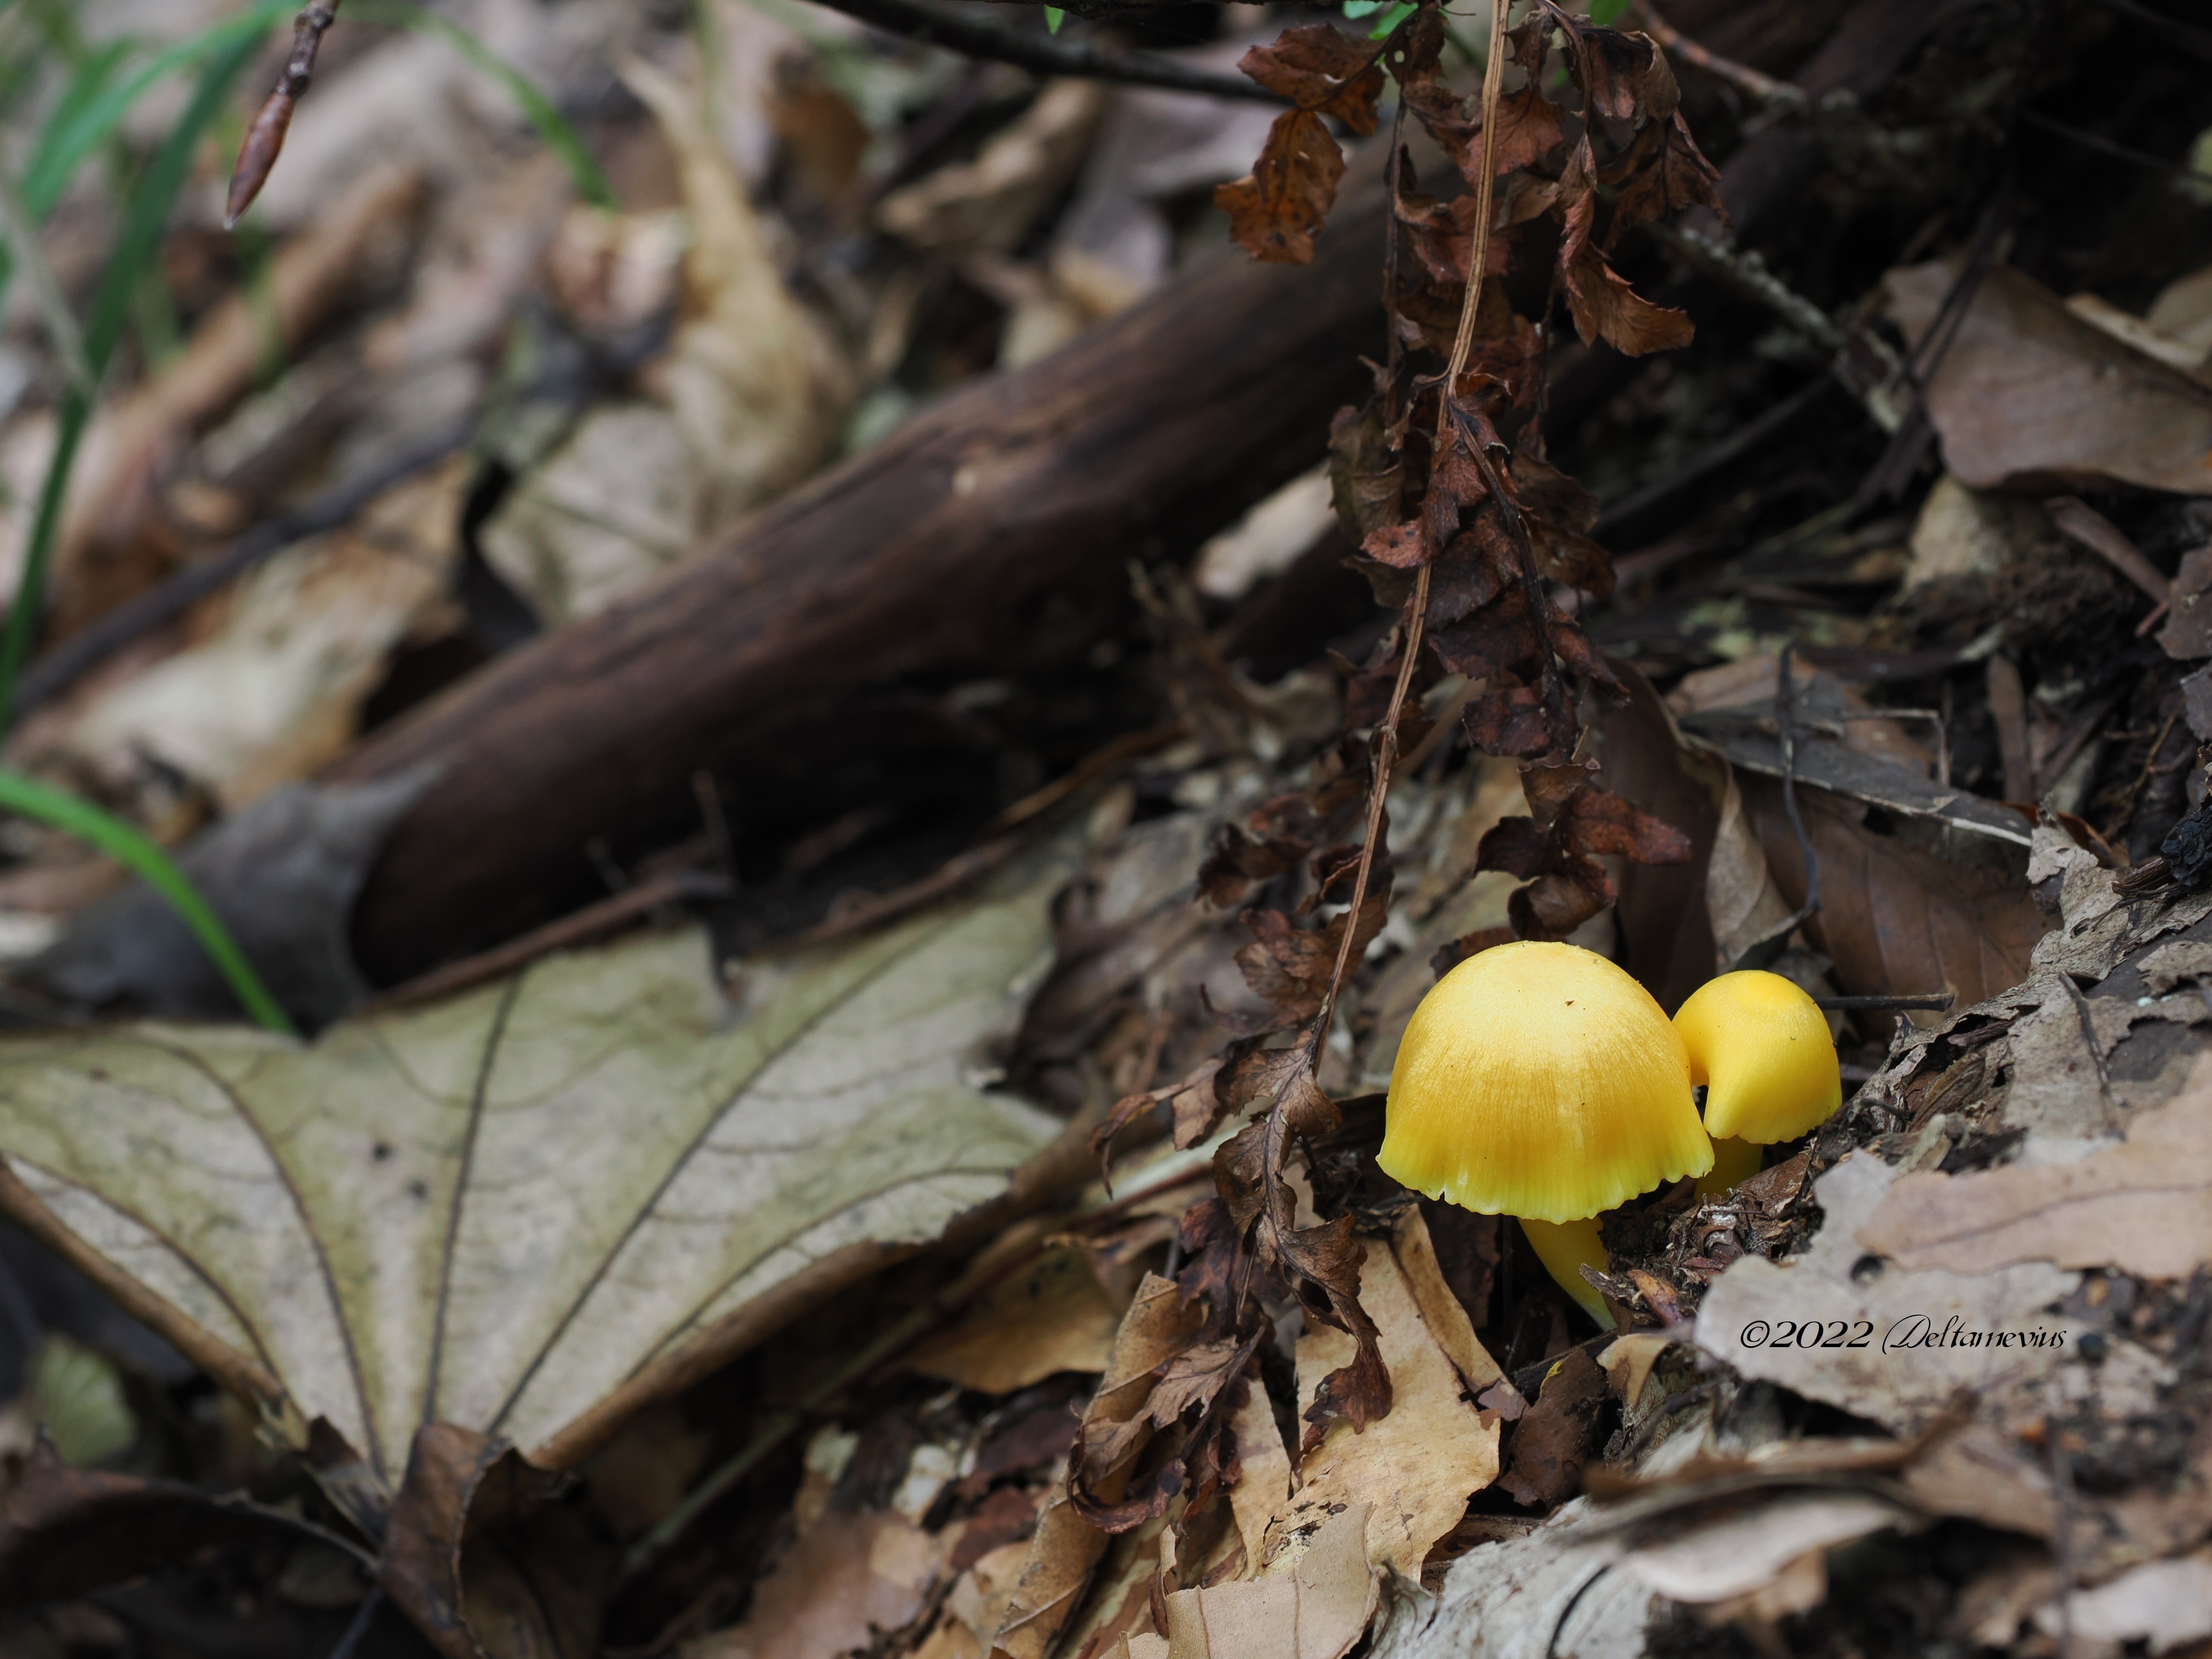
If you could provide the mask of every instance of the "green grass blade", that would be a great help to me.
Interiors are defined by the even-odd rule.
[[[132,49],[129,40],[108,42],[81,63],[42,131],[20,185],[20,197],[33,220],[42,222],[51,213],[83,161],[112,137],[139,97],[163,76],[248,40],[257,41],[292,9],[296,0],[260,0],[255,6],[162,52],[119,86],[108,84]],[[11,262],[0,253],[0,301],[4,300],[12,271]]]
[[[156,259],[171,210],[188,175],[199,139],[220,111],[233,82],[258,50],[258,36],[242,36],[205,69],[191,104],[146,167],[126,212],[124,227],[101,280],[83,336],[85,358],[96,383],[125,325],[135,286]],[[46,477],[23,571],[0,639],[0,736],[10,724],[15,683],[27,659],[41,618],[46,573],[66,496],[69,475],[91,410],[90,398],[73,387],[64,393],[58,409],[57,449]]]
[[[467,60],[500,82],[513,97],[549,149],[563,161],[582,196],[593,204],[611,209],[617,205],[611,185],[580,137],[539,87],[495,54],[474,34],[445,17],[414,5],[383,3],[379,0],[356,0],[345,9],[344,17],[356,21],[380,22],[415,28],[443,38]]]
[[[27,205],[39,216],[51,211],[78,166],[116,131],[140,96],[168,73],[258,44],[270,28],[296,8],[297,0],[261,0],[254,6],[160,52],[125,81],[85,99],[74,108],[56,112],[24,176],[21,191]]]
[[[269,1030],[296,1036],[295,1027],[264,985],[219,917],[187,877],[161,847],[135,828],[84,801],[12,770],[0,769],[0,806],[48,824],[115,858],[145,881],[168,902],[205,950],[252,1018]]]

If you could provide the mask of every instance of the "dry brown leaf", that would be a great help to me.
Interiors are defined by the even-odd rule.
[[[2027,1455],[2018,1440],[1978,1423],[1941,1437],[1913,1462],[1902,1475],[1905,1487],[1928,1512],[1975,1520],[1990,1527],[2051,1538],[2058,1525],[2058,1504],[2047,1472]]]
[[[1694,850],[1689,861],[1664,866],[1628,863],[1619,871],[1617,908],[1621,965],[1644,984],[1664,1009],[1672,1010],[1714,973],[1718,915],[1711,901],[1717,871],[1735,875],[1736,866],[1723,862],[1724,850],[1740,858],[1744,835],[1739,821],[1733,843],[1717,840],[1716,808],[1728,803],[1717,787],[1729,775],[1726,761],[1686,746],[1669,707],[1631,663],[1612,665],[1630,694],[1623,703],[1600,708],[1596,720],[1602,781],[1608,790],[1644,807],[1689,836]]]
[[[2212,655],[2212,546],[2197,548],[2184,554],[2171,584],[2172,616],[2157,637],[2166,655],[2179,660],[2196,660]]]
[[[2025,877],[1994,868],[1952,864],[1895,835],[1877,834],[1864,823],[1865,808],[1843,798],[1807,787],[1798,792],[1803,822],[1820,868],[1822,907],[1805,925],[1814,946],[1832,959],[1842,989],[1856,995],[1952,991],[1958,1008],[1984,1000],[2027,978],[2034,946],[2048,929],[2049,919],[2034,898]],[[1741,775],[1740,781],[1774,878],[1793,910],[1806,895],[1805,866],[1775,781]]]
[[[1110,1538],[1081,1519],[1070,1504],[1063,1475],[1042,1513],[994,1645],[1013,1659],[1042,1659],[1067,1620]],[[1159,1369],[1187,1346],[1202,1322],[1203,1307],[1185,1304],[1173,1282],[1147,1273],[1121,1323],[1103,1379],[1083,1420],[1086,1433],[1130,1421],[1143,1409]]]
[[[1264,262],[1310,264],[1314,257],[1314,240],[1333,206],[1346,165],[1341,149],[1318,115],[1300,109],[1278,116],[1251,175],[1216,188],[1215,204],[1231,217],[1231,239]]]
[[[1458,1522],[1470,1497],[1497,1477],[1499,1429],[1464,1397],[1460,1373],[1431,1331],[1395,1255],[1370,1243],[1360,1285],[1360,1299],[1374,1319],[1393,1391],[1391,1411],[1360,1431],[1340,1419],[1301,1463],[1299,1488],[1269,1523],[1264,1565],[1268,1572],[1284,1572],[1310,1542],[1327,1517],[1349,1505],[1367,1507],[1367,1553],[1373,1563],[1406,1579],[1417,1579],[1429,1549]],[[1311,1323],[1297,1345],[1301,1400],[1310,1402],[1322,1378],[1352,1361],[1353,1338],[1331,1327]]]
[[[2031,488],[2056,483],[2093,489],[2121,483],[2192,494],[2212,494],[2212,392],[2170,366],[2121,343],[2071,313],[2057,295],[2019,271],[1999,266],[1984,276],[1928,390],[1926,405],[1951,472],[1972,488]],[[1892,310],[1916,341],[1934,319],[1957,274],[1948,261],[1890,271],[1887,283]]]
[[[973,160],[944,167],[886,195],[877,210],[883,226],[912,246],[959,257],[983,251],[1004,254],[1013,251],[1040,214],[1067,185],[1090,151],[1091,141],[1109,106],[1109,94],[1098,82],[1064,78],[1049,82],[1028,109],[992,137]]]
[[[650,108],[677,159],[693,240],[684,259],[684,306],[669,351],[640,378],[645,398],[601,404],[507,497],[481,533],[486,558],[549,623],[592,614],[704,548],[714,534],[799,483],[828,455],[854,392],[852,369],[828,328],[791,294],[746,190],[707,127],[692,88],[635,59],[623,68],[628,84]]]
[[[1355,1502],[1329,1516],[1286,1570],[1255,1579],[1178,1591],[1166,1597],[1168,1653],[1175,1659],[1339,1659],[1363,1636],[1378,1601],[1379,1583],[1368,1556],[1368,1505]]]
[[[1675,1343],[1673,1337],[1649,1333],[1633,1333],[1620,1336],[1596,1357],[1616,1399],[1632,1414],[1656,1361]]]
[[[1730,969],[1754,943],[1768,937],[1794,910],[1774,880],[1756,830],[1744,807],[1741,790],[1732,767],[1729,771],[1707,866],[1705,899],[1714,945],[1714,968]]]
[[[933,1537],[895,1510],[833,1510],[793,1547],[755,1589],[751,1612],[742,1624],[686,1648],[686,1659],[811,1659],[871,1647],[877,1632],[898,1630],[915,1619],[944,1561],[951,1534]]]
[[[2024,1262],[2051,1262],[2068,1268],[2110,1266],[2148,1279],[2184,1277],[2212,1260],[2212,1054],[2198,1053],[2180,1095],[2133,1118],[2124,1143],[2073,1164],[2010,1166],[1953,1176],[1919,1172],[1901,1176],[1858,1232],[1862,1243],[1911,1271],[1935,1269],[1972,1274]]]
[[[1655,1590],[1678,1602],[1710,1605],[1752,1597],[1776,1584],[1809,1555],[1817,1565],[1826,1551],[1885,1529],[1909,1528],[1915,1522],[1911,1511],[1884,1498],[1853,1492],[1793,1492],[1771,1495],[1767,1501],[1632,1550],[1622,1565]],[[1825,1575],[1814,1579],[1820,1593],[1825,1593]]]
[[[1432,1339],[1454,1366],[1468,1396],[1475,1398],[1505,1375],[1477,1337],[1465,1307],[1447,1285],[1427,1224],[1419,1206],[1409,1206],[1399,1214],[1391,1247],[1408,1290]]]
[[[1265,1389],[1252,1387],[1231,1419],[1231,1431],[1241,1471],[1228,1496],[1249,1571],[1262,1559],[1268,1522],[1290,1498],[1293,1467]]]
[[[1595,1462],[1594,1443],[1598,1413],[1607,1393],[1607,1378],[1586,1351],[1577,1346],[1553,1364],[1544,1378],[1537,1401],[1517,1423],[1510,1460],[1499,1483],[1521,1504],[1540,1506],[1556,1504],[1579,1493],[1586,1466]]]
[[[1097,1372],[1105,1370],[1121,1321],[1120,1308],[1106,1295],[1084,1253],[1066,1247],[1048,1251],[1031,1266],[1001,1280],[953,1328],[918,1347],[906,1361],[906,1368],[988,1395],[1009,1395],[1060,1371]]]
[[[1948,472],[1934,485],[1922,507],[1910,538],[1910,561],[1901,586],[1907,592],[1929,582],[1954,578],[1987,578],[1996,574],[2040,532],[2033,502],[1969,489]]]
[[[445,1659],[498,1659],[571,1651],[588,1644],[599,1626],[611,1561],[606,1548],[573,1509],[550,1504],[562,1477],[531,1463],[500,1438],[443,1423],[423,1427],[413,1442],[404,1480],[392,1505],[377,1566],[378,1581]]]
[[[439,472],[395,488],[367,509],[356,524],[280,554],[242,580],[228,600],[227,613],[212,634],[139,673],[107,686],[83,705],[63,705],[27,726],[22,744],[33,761],[80,763],[122,798],[146,778],[149,759],[205,787],[234,812],[284,781],[313,774],[355,738],[362,707],[383,678],[392,651],[447,601],[459,552],[459,519],[471,469],[459,459]]]

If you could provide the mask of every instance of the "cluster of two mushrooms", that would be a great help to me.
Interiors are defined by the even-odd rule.
[[[1462,962],[1431,988],[1409,1022],[1393,1068],[1379,1167],[1407,1188],[1478,1212],[1516,1217],[1553,1279],[1604,1326],[1612,1324],[1602,1299],[1579,1271],[1607,1265],[1598,1228],[1601,1214],[1656,1187],[1692,1176],[1706,1193],[1720,1192],[1759,1170],[1763,1146],[1805,1135],[1841,1104],[1840,1070],[1826,1017],[1804,990],[1779,975],[1753,970],[1722,975],[1690,996],[1671,1021],[1639,983],[1607,958],[1566,944],[1526,942],[1498,945]],[[1706,1087],[1702,1121],[1692,1091]]]

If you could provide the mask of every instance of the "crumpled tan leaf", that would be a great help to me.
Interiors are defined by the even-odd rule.
[[[1038,1659],[1050,1652],[1110,1541],[1109,1535],[1084,1521],[1069,1502],[1067,1480],[1063,1474],[1043,1511],[993,1646],[1014,1659]],[[1124,1316],[1101,1384],[1086,1411],[1075,1456],[1087,1440],[1138,1418],[1150,1395],[1158,1372],[1187,1344],[1203,1320],[1203,1307],[1184,1304],[1174,1282],[1148,1273]],[[1115,1470],[1098,1483],[1108,1497],[1115,1497],[1126,1472]]]
[[[1168,1659],[1338,1659],[1364,1636],[1379,1596],[1379,1579],[1369,1560],[1366,1541],[1370,1513],[1366,1505],[1355,1503],[1328,1516],[1288,1570],[1255,1579],[1177,1591],[1166,1596]]]
[[[2125,1141],[2075,1163],[2010,1166],[1953,1176],[1922,1171],[1900,1176],[1857,1232],[1861,1243],[1910,1270],[1978,1273],[2025,1262],[2051,1262],[2064,1267],[2112,1267],[2151,1279],[2184,1277],[2212,1261],[2212,1053],[2198,1053],[2180,1095],[2139,1114],[2128,1124]]]
[[[824,324],[787,290],[764,227],[696,106],[695,93],[653,67],[633,60],[623,70],[629,86],[653,111],[677,155],[692,239],[684,265],[685,301],[669,351],[641,378],[647,398],[601,404],[509,495],[481,532],[486,557],[549,623],[590,615],[705,548],[714,536],[799,482],[829,454],[855,391],[851,367]]]
[[[151,758],[204,787],[234,812],[285,781],[311,775],[355,738],[362,707],[383,678],[392,651],[447,603],[459,555],[459,518],[470,469],[459,460],[430,476],[398,487],[367,508],[356,524],[278,555],[239,582],[220,623],[210,635],[137,674],[102,688],[88,702],[59,706],[27,725],[22,743],[33,764],[83,766],[118,794],[142,783]]]
[[[1905,1433],[1922,1428],[1948,1409],[1959,1391],[2002,1383],[2008,1392],[2028,1397],[2077,1347],[2082,1328],[2075,1321],[2044,1311],[2075,1288],[2077,1275],[2040,1261],[1969,1274],[1877,1263],[1863,1273],[1854,1272],[1872,1252],[1857,1234],[1888,1192],[1897,1172],[1871,1153],[1854,1152],[1818,1181],[1814,1192],[1826,1219],[1805,1251],[1778,1264],[1748,1256],[1735,1263],[1713,1284],[1698,1309],[1694,1333],[1698,1346],[1750,1378],[1772,1382]],[[1785,1321],[1795,1332],[1808,1322],[1818,1328],[1816,1346],[1782,1346]],[[1953,1341],[1961,1333],[2003,1335],[2006,1343]]]
[[[1638,1547],[1625,1559],[1624,1568],[1653,1589],[1675,1601],[1709,1606],[1753,1597],[1783,1580],[1809,1557],[1815,1594],[1806,1605],[1815,1605],[1825,1595],[1825,1574],[1816,1571],[1826,1551],[1887,1528],[1911,1528],[1917,1521],[1910,1510],[1884,1498],[1853,1492],[1798,1492],[1776,1495],[1771,1500]]]
[[[1037,1261],[996,1285],[958,1323],[917,1347],[905,1360],[906,1368],[987,1394],[1010,1395],[1058,1371],[1103,1371],[1121,1321],[1121,1310],[1104,1291],[1084,1254],[1070,1247],[1047,1251]]]
[[[1266,1569],[1281,1572],[1309,1548],[1325,1519],[1349,1506],[1366,1506],[1366,1551],[1376,1565],[1405,1579],[1417,1579],[1430,1548],[1457,1523],[1469,1497],[1489,1485],[1498,1474],[1499,1430],[1497,1419],[1475,1407],[1444,1345],[1480,1351],[1471,1333],[1446,1332],[1443,1342],[1432,1332],[1396,1252],[1370,1238],[1361,1278],[1360,1299],[1375,1322],[1392,1389],[1392,1409],[1360,1431],[1340,1419],[1301,1462],[1299,1488],[1268,1525]],[[1313,1323],[1297,1343],[1300,1398],[1310,1401],[1322,1378],[1352,1361],[1355,1341],[1346,1332]]]

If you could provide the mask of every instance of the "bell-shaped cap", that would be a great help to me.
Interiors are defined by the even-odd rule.
[[[1517,942],[1491,948],[1459,964],[1433,987],[1414,1012],[1400,1046],[1392,1073],[1380,1168],[1407,1187],[1479,1212],[1564,1223],[1598,1214],[1660,1184],[1709,1170],[1713,1152],[1692,1102],[1688,1058],[1680,1038],[1647,991],[1606,957],[1563,943]]]
[[[1826,1017],[1807,992],[1784,976],[1757,969],[1722,975],[1699,988],[1679,1008],[1674,1021],[1687,1048],[1694,1081],[1707,1085],[1704,1124],[1716,1140],[1733,1137],[1760,1145],[1790,1139],[1808,1133],[1839,1108],[1842,1097],[1838,1061]]]

